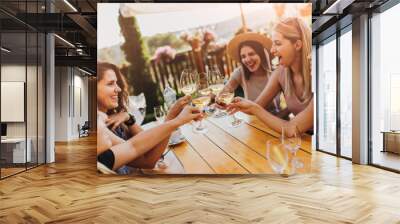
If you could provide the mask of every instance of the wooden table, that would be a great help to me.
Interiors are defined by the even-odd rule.
[[[208,132],[204,134],[193,133],[191,124],[186,124],[180,128],[183,134],[186,138],[186,141],[176,146],[170,146],[170,150],[166,155],[165,160],[167,164],[167,169],[162,169],[156,168],[152,170],[141,170],[147,174],[272,174],[274,173],[266,157],[266,141],[272,140],[278,144],[279,140],[280,134],[274,131],[269,128],[255,117],[247,115],[243,113],[236,114],[246,122],[239,127],[233,128],[228,125],[232,118],[227,116],[222,118],[217,118],[209,117],[202,121],[207,125]],[[297,169],[297,173],[306,173],[310,171],[311,155],[311,136],[303,135],[301,149],[297,152],[297,156],[304,164],[303,168]],[[145,129],[158,124],[155,121],[144,126]],[[289,165],[288,169],[292,168]]]

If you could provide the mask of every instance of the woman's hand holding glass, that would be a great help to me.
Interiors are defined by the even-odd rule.
[[[157,121],[161,122],[165,120],[167,121],[176,118],[181,112],[185,106],[189,104],[191,100],[191,96],[186,96],[179,98],[171,107],[168,112],[165,111],[163,106],[158,106],[154,108],[155,118],[156,116]]]
[[[168,112],[167,117],[166,115],[166,120],[171,120],[178,116],[181,111],[182,111],[185,106],[189,104],[191,100],[191,96],[189,95],[182,97],[177,100],[171,107]]]
[[[192,104],[202,112],[203,112],[206,107],[207,107],[211,100],[211,91],[208,84],[208,75],[205,73],[200,73],[198,77],[198,84],[197,82],[198,89],[196,95],[198,96],[192,100]],[[206,133],[207,129],[205,125],[203,123],[201,119],[198,124],[194,126],[194,132],[201,133]]]
[[[234,90],[229,88],[225,87],[222,92],[220,92],[218,96],[216,98],[216,103],[220,109],[225,110],[223,109],[229,108],[234,99]],[[244,122],[240,119],[236,118],[234,114],[232,113],[231,112],[233,120],[230,125],[233,127],[237,127],[243,123]]]
[[[222,110],[226,110],[228,105],[233,101],[234,97],[234,93],[228,89],[225,89],[217,95],[215,101],[218,108]]]
[[[209,70],[209,83],[212,94],[213,98],[214,97],[218,96],[225,86],[224,87],[225,76],[220,72],[219,71],[218,67],[214,67],[213,69]],[[226,115],[226,112],[222,112],[217,109],[219,109],[217,105],[216,108],[211,108],[215,111],[214,116],[218,118]]]
[[[191,96],[184,96],[177,100],[171,107],[168,112],[165,111],[163,106],[158,106],[154,107],[154,113],[155,117],[158,122],[168,121],[173,119],[177,117],[181,112],[186,105],[188,105],[191,99]]]
[[[235,97],[232,102],[232,103],[227,106],[227,110],[229,114],[233,114],[239,111],[243,112],[250,115],[253,115],[258,106],[255,102],[245,99],[241,97]]]
[[[202,119],[203,117],[203,115],[198,108],[196,108],[188,105],[183,108],[183,109],[174,120],[178,123],[179,126],[183,125],[192,121],[193,120],[197,121]]]

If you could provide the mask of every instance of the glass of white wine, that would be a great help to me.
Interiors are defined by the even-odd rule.
[[[218,96],[223,89],[224,89],[224,85],[225,77],[219,70],[217,66],[216,66],[210,70],[209,71],[209,83],[211,91],[214,96]],[[221,117],[226,116],[227,113],[222,111],[217,108],[214,108],[215,112],[213,116],[217,118]]]
[[[226,87],[225,87],[223,91],[216,97],[216,102],[220,107],[224,108],[233,101],[234,97],[234,90],[230,88]],[[242,119],[238,119],[235,115],[236,114],[232,114],[231,116],[233,120],[230,122],[230,126],[232,127],[236,127],[240,126],[243,122]]]
[[[211,100],[211,91],[208,84],[208,78],[206,73],[200,73],[198,76],[198,80],[197,87],[198,85],[197,96],[192,100],[192,104],[202,112],[207,107]],[[206,126],[204,124],[202,120],[200,120],[197,125],[194,125],[194,127],[193,131],[196,133],[206,133],[208,130]]]
[[[180,79],[180,88],[182,92],[186,95],[191,95],[196,92],[197,88],[198,76],[195,71],[188,69],[184,69],[182,72]]]
[[[230,91],[226,90],[227,91],[222,91],[216,98],[216,102],[219,106],[223,108],[222,110],[225,110],[226,106],[231,103],[234,97],[234,93]]]

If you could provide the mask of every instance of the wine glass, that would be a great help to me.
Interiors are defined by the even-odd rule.
[[[220,92],[224,89],[224,85],[225,77],[219,70],[218,67],[215,66],[213,69],[209,70],[209,82],[210,88],[214,96],[218,96]],[[214,107],[215,112],[214,117],[218,118],[221,117],[226,116],[226,112],[223,112],[219,110],[220,109]]]
[[[168,166],[166,162],[165,161],[165,156],[169,153],[170,149],[169,147],[166,152],[165,152],[161,155],[159,160],[157,162],[157,167],[160,169],[166,169]]]
[[[233,101],[234,97],[234,90],[228,87],[225,87],[221,93],[216,97],[216,103],[223,108],[224,108]],[[233,120],[230,122],[230,126],[232,127],[236,127],[240,126],[243,122],[243,120],[236,117],[235,114],[232,114],[231,116]]]
[[[304,164],[300,161],[299,160],[296,156],[297,151],[300,149],[301,145],[301,133],[299,130],[297,125],[294,125],[293,130],[292,136],[288,136],[288,131],[289,127],[288,125],[286,126],[282,126],[281,130],[281,141],[287,150],[291,153],[292,157],[291,163],[294,171],[298,168],[302,168]]]
[[[132,96],[132,102],[135,107],[138,108],[138,109],[143,117],[144,119],[146,112],[146,100],[144,94],[145,93],[140,93],[140,94],[136,96]]]
[[[209,70],[208,75],[208,79],[211,91],[212,90],[213,95],[218,95],[222,90],[224,87],[225,76],[219,71],[217,67],[214,68]]]
[[[182,92],[186,95],[191,95],[196,92],[197,88],[198,77],[195,71],[188,69],[184,69],[182,72],[180,79],[180,88]]]
[[[266,144],[266,156],[269,164],[271,168],[275,173],[280,174],[284,174],[285,170],[288,166],[288,153],[286,149],[285,151],[285,146],[281,143],[278,142],[280,141],[276,141],[268,140]]]
[[[197,85],[198,87],[196,96],[197,97],[192,100],[192,104],[196,107],[202,112],[209,103],[210,103],[211,99],[211,91],[208,84],[208,78],[206,73],[200,73],[198,76],[198,81]],[[195,124],[193,131],[197,133],[205,133],[208,131],[202,120],[200,120],[196,126]]]
[[[158,123],[162,123],[164,120],[166,114],[165,111],[162,106],[157,106],[155,107],[154,108],[154,115]]]

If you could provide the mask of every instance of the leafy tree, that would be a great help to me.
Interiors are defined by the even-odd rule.
[[[161,94],[157,87],[156,83],[152,81],[148,68],[148,61],[149,59],[148,52],[143,40],[135,17],[123,17],[120,13],[119,18],[119,24],[121,28],[121,32],[126,42],[120,46],[125,55],[126,61],[130,64],[125,67],[122,70],[126,76],[129,86],[129,92],[137,95],[142,92],[145,94],[147,106],[147,115],[152,116],[153,108],[158,105]]]

